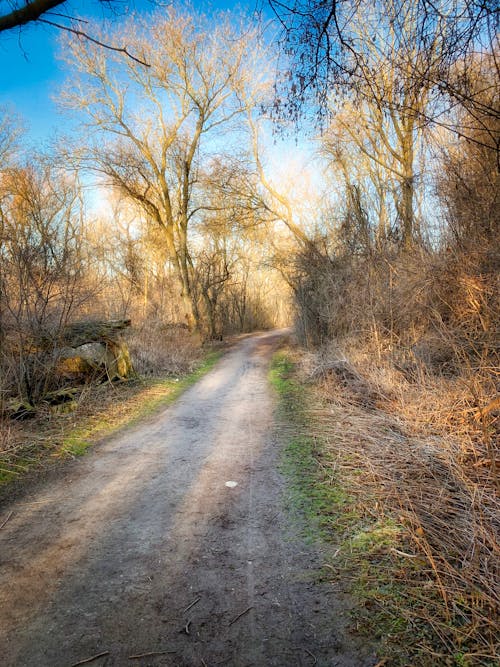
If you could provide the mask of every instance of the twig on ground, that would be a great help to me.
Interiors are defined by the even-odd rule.
[[[313,665],[316,665],[318,661],[316,657],[311,651],[306,648],[304,648],[305,652],[310,655],[313,659],[314,661]]]
[[[13,515],[13,511],[9,512],[9,513],[6,518],[0,526],[0,530],[5,526],[12,516]]]
[[[170,654],[174,654],[177,652],[173,650],[162,650],[160,651],[153,651],[129,656],[128,660],[138,659],[160,655]]]
[[[228,627],[229,627],[239,620],[239,619],[255,607],[251,606],[250,606],[234,618],[228,625]]]
[[[407,553],[398,549],[391,547],[391,551],[398,555],[402,556],[403,557],[414,558],[418,558],[419,556],[419,554],[413,554]]]
[[[81,665],[89,663],[98,659],[99,658],[109,655],[110,653],[109,651],[105,651],[100,653],[72,664],[71,667],[77,667]]]
[[[304,647],[294,647],[294,650],[301,651],[303,651],[313,658],[314,662],[313,661],[313,666],[317,664],[318,661],[316,656],[308,649]]]
[[[200,601],[201,601],[201,596],[199,596],[187,607],[185,608],[183,613],[185,613],[188,611]]]

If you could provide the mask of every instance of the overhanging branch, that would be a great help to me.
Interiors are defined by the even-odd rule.
[[[64,4],[65,0],[35,0],[25,3],[22,7],[12,10],[9,14],[0,15],[0,32],[24,25],[37,20],[46,12],[62,4]]]

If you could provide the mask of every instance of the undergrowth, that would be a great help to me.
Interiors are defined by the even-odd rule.
[[[333,469],[333,461],[324,448],[320,439],[311,435],[308,428],[310,421],[306,407],[307,403],[305,389],[294,377],[294,365],[288,353],[278,352],[273,359],[268,377],[279,396],[278,416],[281,428],[289,428],[286,447],[284,451],[281,468],[290,481],[289,489],[290,507],[307,518],[309,540],[320,538],[328,540],[341,525],[353,518],[351,514],[351,499],[339,480]]]
[[[308,537],[331,542],[333,556],[325,563],[324,576],[344,587],[355,597],[357,603],[352,613],[353,628],[378,642],[387,665],[421,667],[470,667],[480,665],[492,667],[496,664],[495,624],[492,616],[491,597],[479,585],[460,591],[452,590],[439,562],[429,549],[428,525],[416,524],[410,496],[409,505],[402,500],[407,482],[407,472],[392,452],[399,450],[401,458],[409,457],[408,468],[413,476],[420,462],[410,460],[419,449],[425,450],[426,444],[405,433],[404,425],[364,406],[351,410],[345,405],[325,405],[313,386],[299,379],[291,351],[277,353],[273,361],[270,379],[279,396],[279,416],[287,434],[283,468],[290,480],[292,506],[306,518]],[[384,477],[376,465],[371,466],[369,452],[378,450],[386,465],[395,468]],[[432,500],[425,495],[426,480],[421,481],[429,517],[433,514]],[[400,475],[401,489],[396,489],[391,474]]]
[[[54,413],[48,410],[28,422],[5,421],[0,423],[0,494],[6,493],[13,482],[22,481],[27,475],[56,460],[83,455],[97,440],[113,435],[123,428],[131,426],[173,402],[187,389],[195,383],[212,368],[221,356],[221,352],[209,352],[196,366],[193,371],[177,377],[155,378],[144,378],[120,384],[107,383],[99,386],[92,386],[83,390],[73,411],[66,413]]]

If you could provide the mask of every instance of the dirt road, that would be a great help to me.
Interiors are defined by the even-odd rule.
[[[68,466],[60,477],[0,510],[0,526],[8,514],[11,518],[0,531],[0,665],[21,667],[66,667],[101,653],[90,666],[142,665],[258,667],[277,666],[371,666],[375,661],[345,631],[344,606],[329,583],[316,583],[321,554],[301,541],[298,528],[292,528],[283,503],[286,482],[279,473],[280,443],[272,424],[273,398],[266,382],[267,366],[281,334],[272,333],[245,338],[206,376],[161,414],[95,447],[91,453]],[[130,656],[165,651],[140,658]]]

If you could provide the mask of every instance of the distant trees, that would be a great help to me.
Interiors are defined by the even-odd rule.
[[[266,264],[267,243],[261,220],[248,190],[248,183],[242,164],[229,158],[225,163],[230,172],[220,173],[215,160],[198,184],[204,196],[203,205],[191,218],[187,251],[191,303],[198,316],[196,334],[191,337],[184,322],[185,302],[179,296],[179,277],[165,241],[164,228],[152,222],[147,210],[135,208],[133,198],[121,196],[109,210],[89,212],[86,193],[74,171],[62,168],[59,156],[32,153],[29,159],[22,155],[22,139],[16,152],[17,129],[4,120],[2,127],[3,162],[0,166],[0,416],[4,409],[11,414],[30,414],[48,396],[70,383],[89,378],[78,374],[92,371],[102,378],[102,367],[85,364],[96,350],[72,350],[72,339],[67,335],[75,327],[102,321],[132,318],[133,330],[128,335],[138,372],[152,374],[187,369],[201,340],[218,338],[233,333],[271,326],[283,315],[284,289],[277,286],[271,270]],[[99,347],[106,364],[111,350],[116,341],[107,340]]]

